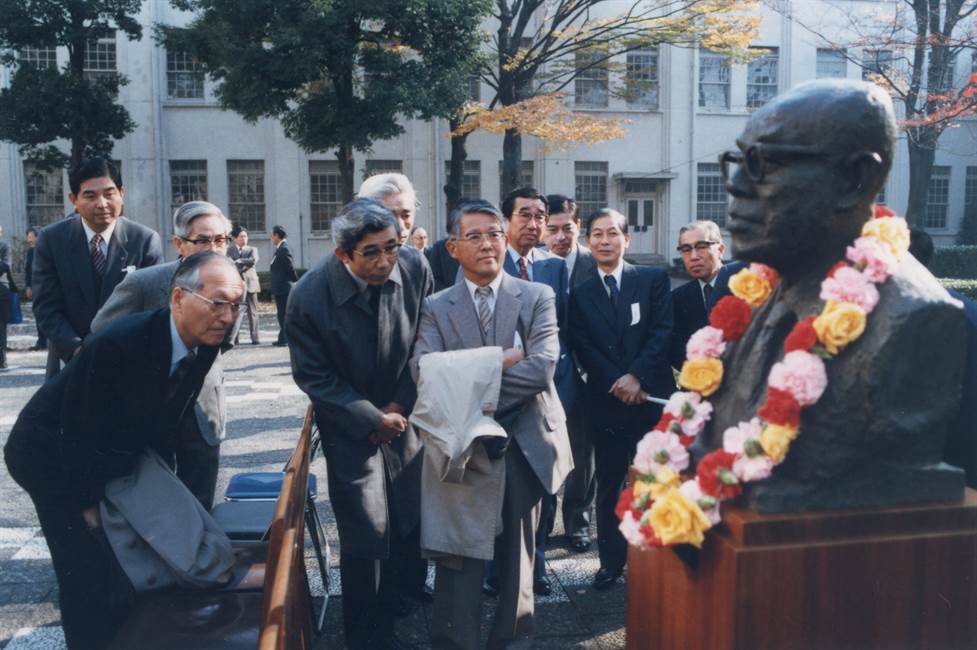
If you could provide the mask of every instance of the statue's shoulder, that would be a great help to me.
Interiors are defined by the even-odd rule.
[[[937,278],[912,256],[907,254],[900,262],[897,270],[889,280],[880,286],[880,304],[888,313],[903,314],[921,311],[960,311],[961,303],[950,295]]]

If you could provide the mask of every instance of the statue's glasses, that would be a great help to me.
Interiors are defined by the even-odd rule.
[[[723,181],[728,182],[736,173],[741,167],[755,184],[762,183],[766,175],[772,166],[780,165],[790,159],[804,157],[825,157],[831,155],[810,145],[798,145],[757,143],[748,147],[745,151],[726,151],[719,156],[719,162]]]

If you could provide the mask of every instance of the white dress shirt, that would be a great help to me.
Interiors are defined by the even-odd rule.
[[[493,315],[495,307],[497,295],[502,281],[502,276],[505,271],[501,270],[494,280],[487,285],[492,291],[488,299],[489,308]],[[476,316],[478,317],[478,298],[475,292],[479,285],[477,285],[466,277],[464,277],[465,282],[475,307]]]
[[[86,236],[86,247],[90,254],[91,248],[91,239],[97,234],[101,235],[102,240],[100,244],[100,249],[107,260],[108,254],[108,248],[117,221],[113,221],[102,233],[97,233],[89,227],[87,223],[83,218],[79,217],[83,226]]]
[[[607,273],[598,267],[598,272],[603,287],[608,296],[610,296],[610,290],[606,284],[605,277],[609,275],[614,277],[619,291],[621,290],[621,276],[622,278],[624,260],[622,258],[615,269],[611,273]]]
[[[536,248],[532,247],[525,257],[526,261],[527,274],[530,281],[533,281],[534,277],[533,272],[533,264],[537,255]],[[515,265],[518,273],[519,261],[522,257],[511,245],[506,247],[509,255]]]

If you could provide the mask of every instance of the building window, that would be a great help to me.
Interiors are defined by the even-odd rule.
[[[232,222],[251,232],[266,232],[265,194],[264,177],[264,160],[228,160],[227,164],[229,196],[228,211],[228,216]]]
[[[364,179],[378,174],[393,173],[403,173],[403,163],[399,160],[367,160],[364,169]]]
[[[928,228],[942,229],[946,227],[946,218],[949,199],[950,166],[939,166],[933,165],[932,171],[927,190],[926,206],[924,226]]]
[[[728,59],[724,55],[700,49],[699,58],[699,107],[716,110],[728,110],[730,106],[730,71]]]
[[[28,225],[32,227],[41,227],[60,220],[65,214],[64,204],[63,173],[60,168],[52,171],[45,171],[39,168],[36,163],[24,161],[24,171],[26,187],[26,208]]]
[[[965,207],[977,207],[977,166],[967,166],[966,171],[964,197],[964,203]]]
[[[646,228],[654,225],[654,206],[658,185],[656,181],[648,179],[633,179],[624,181],[623,188],[625,196],[627,217],[629,226]]]
[[[534,187],[534,161],[521,161],[517,187],[521,188],[526,187]],[[503,186],[502,179],[503,161],[499,161],[500,197],[500,203],[505,197],[501,189]]]
[[[845,50],[833,49],[817,48],[816,73],[816,78],[845,78],[847,75],[847,59]]]
[[[170,160],[171,208],[174,211],[186,202],[198,200],[207,201],[207,160]]]
[[[608,107],[608,70],[605,61],[595,63],[605,56],[594,52],[578,52],[575,59],[576,67],[580,71],[575,78],[575,105],[585,107]]]
[[[747,108],[755,109],[763,106],[778,93],[778,67],[779,59],[778,48],[761,48],[767,52],[748,64],[747,73]]]
[[[201,65],[194,61],[188,53],[167,51],[167,83],[168,99],[204,99],[204,73]]]
[[[892,69],[893,54],[891,50],[867,50],[863,52],[862,65],[862,79],[866,81],[873,81],[873,75],[879,74],[888,76]]]
[[[721,227],[725,226],[726,222],[728,197],[721,174],[719,163],[697,163],[697,178],[696,189],[697,203],[696,214],[698,220],[711,220]]]
[[[338,161],[309,161],[311,230],[315,234],[328,234],[331,230],[331,221],[336,216],[343,205],[341,187],[341,177]]]
[[[659,107],[659,71],[658,64],[659,58],[657,50],[631,52],[627,54],[626,71],[626,94],[629,107],[639,107],[654,110]]]
[[[20,65],[31,65],[39,69],[52,68],[56,68],[57,64],[56,53],[56,47],[26,47],[20,50],[19,59]]]
[[[88,42],[85,50],[83,74],[86,79],[95,80],[117,72],[116,32],[112,29],[108,34],[95,40]]]
[[[575,166],[575,197],[581,217],[585,219],[598,210],[607,207],[607,196],[608,162],[576,161]]]
[[[461,190],[461,198],[466,199],[474,199],[481,198],[481,181],[480,183],[481,172],[480,161],[476,160],[465,160],[463,164],[463,174]],[[445,177],[447,178],[450,174],[450,161],[445,161]]]

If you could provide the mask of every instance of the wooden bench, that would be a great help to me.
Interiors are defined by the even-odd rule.
[[[247,574],[237,585],[218,590],[175,590],[138,596],[130,615],[109,647],[115,650],[231,649],[304,650],[312,645],[311,596],[304,561],[304,519],[311,454],[312,405],[307,410],[301,434],[287,466],[281,493],[277,501],[268,541],[235,543],[239,571]]]

